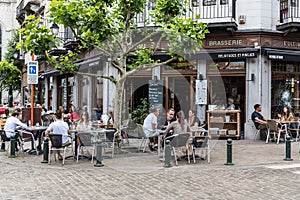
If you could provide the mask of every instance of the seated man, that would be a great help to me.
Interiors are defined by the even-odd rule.
[[[267,119],[263,117],[261,113],[260,114],[261,110],[261,105],[259,104],[255,104],[254,107],[255,111],[252,113],[251,118],[254,123],[254,124],[256,128],[256,129],[261,130],[266,130],[268,128],[267,123]]]
[[[16,147],[15,145],[16,151],[18,151],[17,144],[18,138],[19,140],[19,134],[15,131],[19,128],[28,129],[28,126],[20,121],[18,117],[19,117],[19,113],[17,112],[15,112],[11,114],[11,118],[10,116],[6,121],[5,125],[4,126],[4,130],[7,138],[15,137],[16,139]]]
[[[69,138],[68,136],[70,133],[69,127],[67,123],[62,120],[62,113],[58,112],[54,114],[54,119],[55,121],[49,125],[49,126],[45,132],[46,135],[48,135],[52,133],[55,134],[62,134],[62,146],[70,144],[69,143]],[[60,151],[57,151],[59,161],[60,160],[62,160],[62,155],[61,157]]]
[[[150,144],[149,146],[152,151],[156,145],[154,145],[155,142],[154,137],[156,137],[158,136],[157,131],[157,118],[159,114],[159,110],[157,108],[153,108],[150,110],[150,114],[146,117],[144,121],[143,128],[145,135],[149,138],[150,142]]]

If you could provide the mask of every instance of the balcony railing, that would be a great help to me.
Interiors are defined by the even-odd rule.
[[[197,20],[207,23],[215,23],[230,22],[234,22],[235,20],[236,11],[236,6],[235,1],[237,0],[189,0],[189,4],[185,6],[187,11],[186,16],[193,19],[195,19],[198,14],[201,18]],[[155,8],[155,0],[150,0],[144,5],[144,9],[143,13],[138,14],[137,19],[137,24],[141,26],[145,24],[153,25],[153,19],[150,15],[150,14]]]
[[[300,13],[299,4],[300,0],[280,0],[280,22],[283,23],[296,22],[300,22]]]

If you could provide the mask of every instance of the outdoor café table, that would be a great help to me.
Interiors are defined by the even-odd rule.
[[[92,126],[96,128],[102,128],[113,127],[113,124],[98,123],[97,123],[93,123]]]
[[[32,133],[33,133],[34,137],[38,140],[38,144],[37,149],[39,151],[41,151],[41,138],[43,131],[45,131],[47,128],[47,126],[31,126],[27,129],[25,130],[28,131]],[[34,150],[34,144],[33,142],[35,141],[32,141],[31,146],[31,150]],[[19,132],[22,132],[22,130],[19,130]]]

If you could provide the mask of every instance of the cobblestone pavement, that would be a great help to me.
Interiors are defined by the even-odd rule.
[[[233,140],[233,166],[225,166],[226,158],[226,141],[219,141],[212,145],[211,158],[211,163],[198,159],[196,164],[188,164],[185,159],[179,160],[179,165],[168,168],[164,168],[156,153],[142,153],[133,148],[124,149],[127,153],[121,153],[114,158],[105,157],[103,161],[105,167],[95,167],[86,159],[80,160],[77,164],[71,159],[66,160],[64,167],[59,161],[53,161],[51,165],[41,163],[43,156],[30,155],[20,156],[16,158],[8,158],[4,153],[0,153],[0,163],[2,180],[0,186],[0,199],[299,199],[300,167],[300,158],[299,149],[300,145],[294,142],[292,144],[292,155],[293,161],[284,161],[285,147],[283,143],[277,145],[273,143],[266,144],[260,141]]]

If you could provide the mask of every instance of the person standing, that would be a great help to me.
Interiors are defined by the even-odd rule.
[[[55,121],[49,125],[49,126],[45,132],[46,135],[48,135],[52,133],[55,134],[61,134],[62,136],[62,144],[63,146],[68,145],[70,141],[69,140],[69,136],[70,132],[68,124],[62,120],[62,113],[60,112],[58,112],[54,114],[54,119]],[[59,150],[57,152],[59,161],[60,160],[62,160],[62,157]]]

